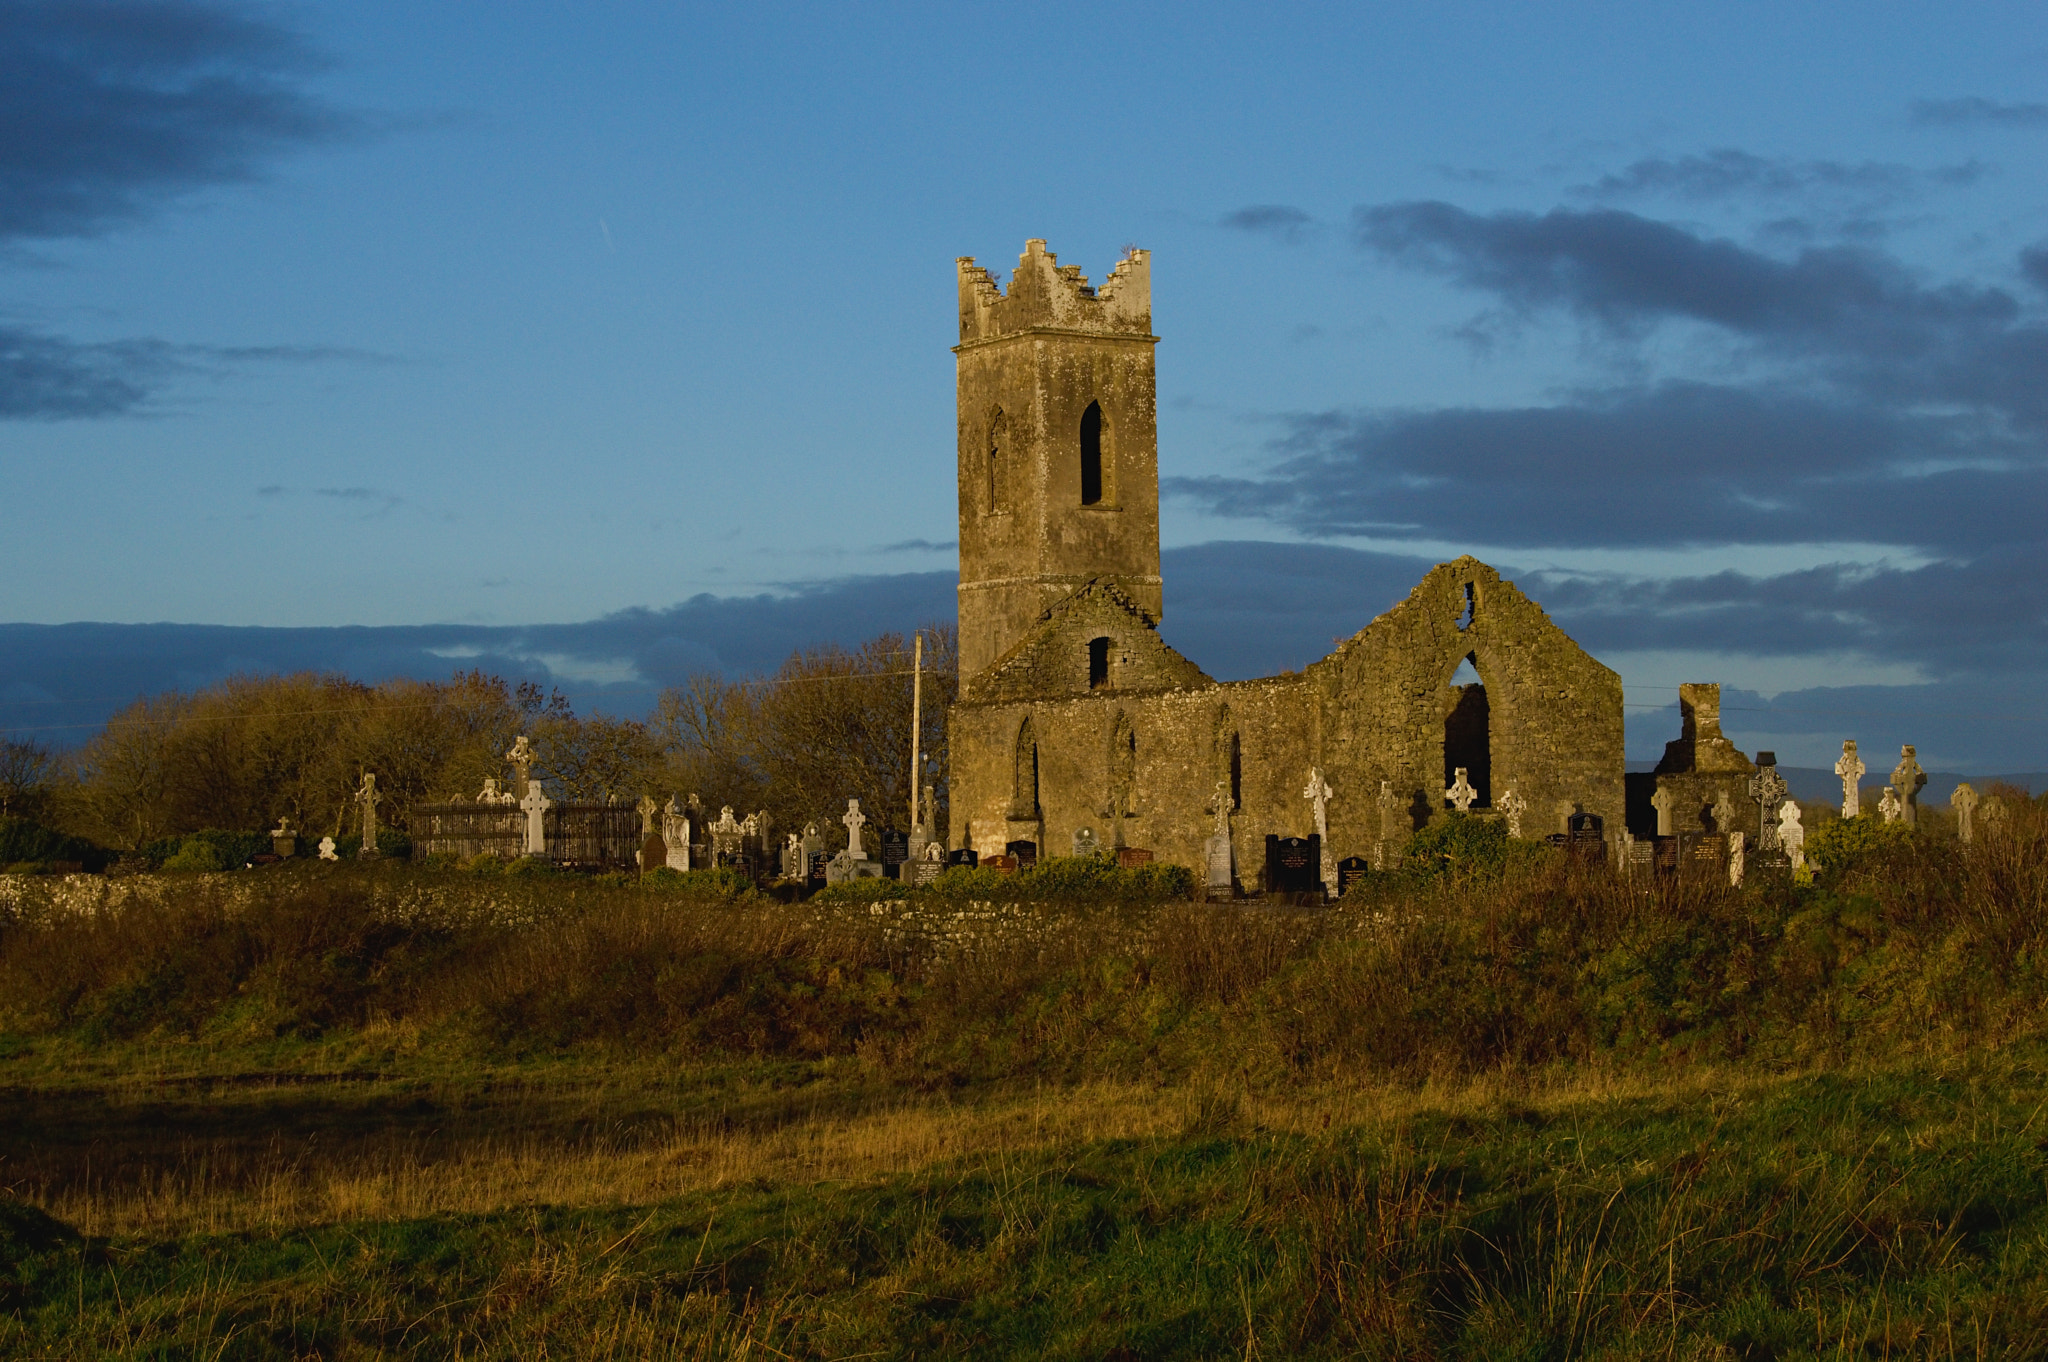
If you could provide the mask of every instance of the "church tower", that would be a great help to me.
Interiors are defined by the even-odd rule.
[[[1111,584],[1157,624],[1161,614],[1155,371],[1150,309],[1149,252],[1133,249],[1097,291],[1075,266],[1060,266],[1041,240],[1029,240],[1007,293],[971,258],[959,258],[960,343],[956,348],[959,457],[959,661],[963,682],[993,664],[1051,607],[1095,579]]]

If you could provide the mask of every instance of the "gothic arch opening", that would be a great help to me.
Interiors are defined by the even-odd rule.
[[[1106,636],[1090,639],[1088,646],[1089,686],[1090,690],[1105,688],[1109,683],[1109,652],[1111,640]]]
[[[1005,418],[1001,408],[996,408],[990,417],[985,455],[985,508],[988,513],[996,513],[1004,510],[1003,458],[1007,437]]]
[[[1444,723],[1443,764],[1444,788],[1453,786],[1458,768],[1465,768],[1468,784],[1477,792],[1472,807],[1488,807],[1492,804],[1490,782],[1490,712],[1487,692],[1476,668],[1476,655],[1470,653],[1460,662],[1449,683],[1450,699]]]
[[[1099,403],[1091,401],[1083,414],[1080,427],[1080,467],[1081,501],[1082,505],[1095,505],[1103,502],[1105,489],[1103,451],[1104,419]]]
[[[1119,710],[1111,730],[1108,758],[1107,799],[1103,811],[1110,821],[1111,846],[1123,846],[1123,821],[1131,812],[1132,806],[1136,759],[1136,740],[1134,728],[1128,716]]]
[[[1011,817],[1017,819],[1035,819],[1040,816],[1039,793],[1039,752],[1031,719],[1027,716],[1020,725],[1014,754],[1013,793],[1011,804]]]

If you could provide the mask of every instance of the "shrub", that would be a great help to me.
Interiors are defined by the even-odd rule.
[[[95,873],[103,870],[115,854],[86,840],[59,833],[26,819],[0,816],[0,866],[23,863],[74,862]]]
[[[640,883],[647,888],[708,898],[739,899],[755,893],[753,884],[742,872],[726,867],[679,871],[666,867],[659,867],[640,876]]]
[[[1807,833],[1804,850],[1818,880],[1834,880],[1853,869],[1882,857],[1887,851],[1901,847],[1912,837],[1911,827],[1903,822],[1887,823],[1874,811],[1866,811],[1851,819],[1836,818],[1819,823]]]
[[[166,872],[218,872],[227,868],[219,850],[212,844],[195,837],[184,841],[177,851],[164,860],[159,868]]]

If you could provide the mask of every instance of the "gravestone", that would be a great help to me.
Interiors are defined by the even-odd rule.
[[[1661,838],[1672,836],[1674,832],[1672,814],[1676,798],[1672,789],[1661,786],[1652,794],[1651,803],[1656,814],[1656,835]]]
[[[927,841],[917,859],[910,863],[910,883],[914,886],[928,885],[936,880],[947,868],[946,849],[938,841]]]
[[[831,858],[821,850],[810,854],[808,858],[805,879],[807,890],[813,890],[824,887],[827,882],[827,867]]]
[[[710,842],[711,864],[715,867],[732,867],[740,865],[743,859],[745,834],[744,826],[735,818],[732,806],[722,806],[720,817],[707,830]]]
[[[1268,892],[1289,894],[1322,892],[1323,886],[1320,876],[1321,856],[1320,838],[1312,833],[1308,838],[1290,837],[1283,838],[1269,833],[1266,838]]]
[[[1566,840],[1568,852],[1573,858],[1589,864],[1604,864],[1606,859],[1606,845],[1604,833],[1604,820],[1598,815],[1575,811],[1567,820]]]
[[[1886,823],[1899,822],[1904,815],[1904,808],[1895,786],[1887,783],[1880,800],[1879,809],[1882,819]]]
[[[1756,756],[1757,773],[1748,780],[1748,789],[1751,799],[1759,805],[1757,847],[1759,851],[1775,850],[1778,844],[1777,826],[1780,808],[1788,793],[1787,783],[1776,769],[1774,751],[1759,751]]]
[[[1903,745],[1901,751],[1901,761],[1892,773],[1890,784],[1897,793],[1904,821],[1910,825],[1917,824],[1918,792],[1928,781],[1927,774],[1918,766],[1914,745]]]
[[[1122,868],[1133,868],[1151,863],[1155,854],[1149,849],[1122,847],[1116,849],[1116,864]]]
[[[643,840],[638,853],[638,867],[642,875],[657,868],[668,868],[668,847],[659,833],[649,832]]]
[[[885,829],[879,834],[880,858],[885,878],[902,879],[901,867],[908,861],[910,853],[910,840],[908,834],[891,829]]]
[[[1354,856],[1342,859],[1337,863],[1338,893],[1340,898],[1349,891],[1350,887],[1366,877],[1370,870],[1370,863],[1363,857]]]
[[[1718,881],[1726,874],[1729,854],[1729,837],[1719,832],[1682,832],[1676,835],[1676,868],[1678,873],[1687,877],[1703,876]]]
[[[1965,781],[1957,785],[1951,796],[1951,806],[1956,816],[1959,840],[1968,844],[1973,838],[1973,813],[1979,801],[1979,797],[1973,787]]]
[[[1401,799],[1395,794],[1391,780],[1383,779],[1376,802],[1380,817],[1380,836],[1375,848],[1375,866],[1386,870],[1398,858],[1399,847],[1409,829],[1402,825],[1403,809]]]
[[[1466,767],[1455,768],[1455,778],[1453,784],[1444,791],[1445,799],[1461,812],[1468,811],[1471,805],[1478,795],[1478,791],[1469,784]]]
[[[861,879],[882,878],[882,868],[879,862],[853,856],[850,849],[841,851],[827,861],[825,867],[825,880],[828,885],[839,884]]]
[[[1507,824],[1510,838],[1519,838],[1523,837],[1522,826],[1522,817],[1526,809],[1525,800],[1512,788],[1508,788],[1500,797],[1497,804]]]
[[[802,855],[802,864],[807,867],[825,854],[824,838],[814,822],[806,825],[800,844]]]
[[[1092,857],[1099,852],[1099,840],[1093,827],[1082,827],[1075,830],[1072,836],[1072,855],[1076,857]]]
[[[866,854],[861,831],[868,820],[861,811],[858,799],[849,799],[847,812],[840,820],[847,830],[848,840],[847,852],[853,860],[866,860]]]
[[[1229,781],[1227,777],[1218,780],[1213,795],[1213,829],[1205,844],[1205,891],[1208,896],[1230,897],[1234,891],[1234,864],[1230,820],[1232,809]]]
[[[1021,868],[1029,868],[1021,864],[1018,857],[1010,854],[995,854],[981,860],[980,867],[1003,873],[1014,873]]]
[[[273,853],[281,859],[289,859],[296,855],[297,843],[296,831],[289,816],[280,817],[278,826],[270,831]]]
[[[1624,854],[1624,871],[1631,877],[1652,877],[1658,870],[1658,854],[1660,847],[1660,839],[1637,839],[1625,833],[1623,846]]]
[[[1844,740],[1842,747],[1842,754],[1833,768],[1843,784],[1842,818],[1856,818],[1860,812],[1860,779],[1868,769],[1858,756],[1856,740]]]
[[[1334,893],[1336,875],[1329,842],[1326,813],[1327,803],[1333,796],[1334,792],[1324,779],[1319,767],[1312,767],[1309,781],[1302,796],[1312,802],[1315,833],[1322,850],[1322,861],[1318,871],[1326,892]]]
[[[975,867],[978,862],[978,854],[973,848],[963,848],[948,852],[947,863],[950,867],[954,866]]]
[[[322,838],[318,845],[318,858],[325,861],[338,861],[338,854],[335,839],[330,835]]]
[[[523,800],[531,789],[530,770],[536,759],[528,737],[523,734],[517,737],[513,746],[505,755],[505,760],[515,768],[515,779],[511,793],[515,801]]]
[[[786,835],[786,841],[781,856],[781,874],[784,879],[800,881],[806,877],[806,863],[799,834],[791,832]]]
[[[667,867],[679,871],[688,871],[690,867],[691,820],[672,794],[662,811],[661,834],[667,849]]]
[[[1008,856],[1014,864],[1013,868],[1029,869],[1036,865],[1038,848],[1036,841],[1026,840],[1016,840],[1006,844],[1005,850],[1002,854]]]
[[[362,776],[361,784],[354,796],[354,801],[361,806],[362,836],[360,856],[367,858],[377,856],[377,833],[376,807],[379,797],[376,790],[376,778],[374,773],[366,771]]]
[[[545,812],[553,806],[539,782],[529,782],[526,792],[519,805],[525,813],[524,855],[540,857],[546,854]]]
[[[1806,835],[1801,819],[1800,805],[1794,800],[1787,799],[1780,810],[1779,837],[1780,847],[1788,859],[1791,871],[1795,873],[1805,868],[1804,845]]]
[[[1732,887],[1740,887],[1744,881],[1747,857],[1745,832],[1738,830],[1728,836],[1728,857],[1727,861],[1729,882]]]

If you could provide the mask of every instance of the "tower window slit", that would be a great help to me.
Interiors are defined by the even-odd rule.
[[[1099,689],[1107,686],[1109,679],[1109,655],[1110,639],[1106,637],[1099,637],[1089,641],[1089,689]]]
[[[1098,504],[1103,500],[1102,413],[1098,403],[1091,402],[1083,414],[1080,432],[1080,465],[1081,501],[1085,506]]]

